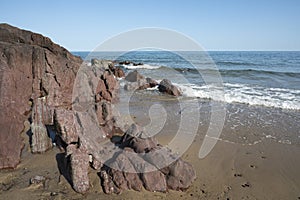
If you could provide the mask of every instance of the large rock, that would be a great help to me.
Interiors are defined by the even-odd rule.
[[[180,90],[175,86],[167,79],[163,79],[160,83],[158,87],[158,88],[160,92],[170,94],[168,95],[178,96],[182,95]]]
[[[163,147],[152,137],[148,137],[143,129],[133,123],[121,139],[118,145],[124,150],[114,154],[107,163],[107,166],[102,168],[100,173],[100,177],[102,181],[102,186],[105,193],[120,193],[124,190],[129,189],[140,191],[142,184],[146,190],[154,192],[165,192],[169,189],[180,190],[186,190],[196,178],[195,172],[192,166],[188,163],[175,156],[168,148]]]
[[[131,82],[137,82],[138,80],[145,79],[144,76],[137,72],[137,70],[135,70],[133,71],[128,73],[126,77],[125,78],[126,81]]]
[[[145,189],[152,192],[163,192],[167,191],[167,186],[165,177],[163,173],[159,171],[150,171],[152,172],[147,172],[142,174],[142,180],[145,186]]]
[[[154,87],[158,85],[158,83],[153,79],[148,77],[146,78],[142,75],[136,70],[133,71],[128,73],[126,77],[125,76],[126,84],[124,85],[124,89],[129,91],[138,90],[143,90],[145,89]]]
[[[82,61],[79,57],[74,56],[65,49],[54,43],[48,38],[38,34],[16,28],[6,24],[0,24],[0,86],[1,84],[0,94],[0,168],[15,168],[20,160],[20,154],[23,147],[23,142],[20,135],[24,127],[22,123],[30,118],[37,116],[51,115],[55,107],[71,107],[73,83],[75,78],[76,73]],[[49,113],[36,113],[32,116],[30,115],[33,105],[39,105],[38,98],[43,98],[47,105]],[[34,120],[32,125],[33,132],[45,133],[45,127],[39,125],[40,122]],[[37,151],[43,151],[48,148],[44,144],[45,148],[37,148]],[[41,108],[34,111],[40,112]],[[41,143],[48,143],[46,140]],[[45,122],[45,125],[49,122]]]
[[[89,155],[83,150],[79,148],[73,147],[73,145],[69,145],[68,148],[70,148],[70,153],[71,175],[72,185],[75,191],[81,193],[85,193],[89,188],[89,179],[88,175],[89,159]]]
[[[177,160],[168,167],[167,180],[168,189],[169,188],[175,190],[186,190],[192,183],[196,178],[196,175],[192,165],[184,161],[180,158]]]

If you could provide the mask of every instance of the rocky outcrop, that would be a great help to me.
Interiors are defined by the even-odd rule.
[[[182,95],[180,90],[175,86],[167,79],[163,79],[159,84],[158,88],[160,92],[175,96],[180,96]]]
[[[165,192],[169,189],[182,190],[188,188],[196,176],[191,165],[178,158],[168,149],[162,146],[152,137],[148,137],[147,133],[140,127],[133,125],[128,128],[127,124],[123,123],[113,104],[119,100],[119,83],[117,78],[125,75],[121,69],[114,66],[113,62],[93,59],[90,64],[83,63],[81,59],[72,55],[65,49],[53,43],[50,39],[38,34],[16,28],[5,24],[0,24],[0,110],[0,168],[15,168],[20,160],[20,154],[23,146],[23,142],[20,135],[24,128],[23,125],[24,121],[30,121],[31,125],[28,132],[32,153],[42,153],[52,147],[52,142],[56,143],[64,153],[57,159],[60,171],[71,184],[75,191],[82,193],[86,193],[90,187],[88,173],[89,165],[99,172],[104,193],[120,193],[124,190],[129,189],[141,191],[143,187],[147,190]],[[149,78],[145,78],[135,71],[126,77],[128,83],[137,84],[139,89],[157,86],[156,82]],[[117,144],[112,144],[109,139],[116,134],[123,135]],[[56,136],[50,138],[49,126],[54,128]]]
[[[124,150],[118,152],[108,161],[109,165],[102,168],[99,174],[101,179],[102,186],[105,193],[120,193],[126,189],[132,189],[140,191],[142,186],[149,191],[165,192],[169,189],[178,190],[184,190],[188,188],[196,178],[195,172],[191,165],[179,158],[168,149],[162,146],[152,137],[147,137],[147,135],[142,128],[134,124],[133,124],[123,136],[118,146],[119,146]]]
[[[42,152],[51,147],[48,139],[45,135],[46,131],[45,127],[49,122],[51,125],[51,117],[57,107],[63,107],[67,109],[71,109],[73,83],[78,69],[82,61],[79,57],[75,57],[65,49],[54,43],[48,38],[38,34],[16,28],[6,24],[0,24],[0,82],[1,86],[0,95],[0,168],[15,168],[20,161],[20,154],[23,146],[23,142],[20,134],[24,129],[23,123],[29,119],[31,120],[31,145],[33,152]],[[47,142],[43,139],[47,138]]]

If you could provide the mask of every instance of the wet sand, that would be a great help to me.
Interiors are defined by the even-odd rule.
[[[197,174],[197,179],[187,191],[170,191],[166,193],[161,193],[126,191],[119,195],[107,195],[103,193],[100,184],[100,180],[95,170],[90,169],[90,180],[91,187],[86,195],[76,194],[64,177],[60,175],[57,165],[56,156],[62,152],[56,147],[43,154],[31,154],[28,144],[24,148],[21,163],[16,170],[0,170],[0,199],[300,199],[300,142],[298,125],[299,113],[290,111],[276,110],[269,108],[251,107],[244,105],[228,105],[224,129],[219,140],[211,152],[203,159],[198,159],[198,153],[208,126],[209,118],[209,103],[201,101],[201,122],[197,134],[188,150],[181,157],[193,165]],[[137,100],[142,97],[138,95],[137,99],[132,98],[130,109],[130,118],[142,125],[149,123],[149,118],[143,108],[158,102],[162,103],[165,109],[170,112],[176,114],[178,108],[175,103],[162,97],[154,100],[146,97],[142,103]],[[176,117],[170,116],[166,125],[166,129],[157,135],[158,140],[163,144],[167,145],[170,141],[177,126]],[[46,176],[45,184],[29,185],[29,179],[36,175]],[[29,139],[24,134],[24,143]]]

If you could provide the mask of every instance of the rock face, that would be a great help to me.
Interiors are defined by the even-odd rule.
[[[119,83],[117,77],[123,77],[124,73],[120,68],[114,67],[113,62],[93,59],[90,65],[83,63],[81,59],[72,55],[65,49],[53,43],[50,39],[34,33],[16,28],[6,24],[0,24],[0,123],[0,168],[15,168],[20,161],[20,155],[23,145],[21,134],[24,128],[24,122],[31,123],[28,133],[32,153],[42,153],[51,148],[54,137],[50,137],[49,127],[55,129],[55,142],[64,152],[61,159],[57,159],[60,171],[71,184],[75,191],[85,194],[89,188],[88,169],[90,165],[99,172],[104,193],[120,193],[124,190],[129,189],[141,191],[143,187],[147,190],[165,192],[169,189],[182,190],[188,188],[196,176],[191,165],[178,158],[168,149],[159,145],[155,139],[147,136],[146,131],[134,124],[129,127],[123,123],[113,104],[119,100]],[[157,86],[156,81],[146,78],[134,71],[125,78],[129,83],[137,84],[138,89]],[[109,143],[110,146],[104,146],[115,133],[124,134],[117,144]],[[174,95],[178,93],[172,84],[159,84],[166,87],[165,91],[172,91]]]
[[[54,109],[59,107],[70,108],[71,106],[73,84],[76,73],[82,61],[79,57],[75,57],[65,49],[54,43],[48,38],[38,34],[16,28],[6,24],[0,24],[0,101],[0,168],[15,168],[20,160],[20,154],[23,147],[23,142],[20,134],[24,128],[23,125],[24,121],[31,119],[32,135],[32,152],[42,152],[50,148],[49,138],[44,141],[46,131],[45,127],[48,123],[51,124],[51,119]]]
[[[160,83],[158,87],[159,91],[163,93],[165,93],[175,96],[180,96],[181,94],[180,90],[175,86],[167,79],[163,79]]]

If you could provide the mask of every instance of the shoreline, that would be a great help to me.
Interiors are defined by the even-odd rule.
[[[13,183],[8,191],[0,191],[0,196],[6,199],[15,198],[30,199],[35,198],[62,199],[60,198],[74,199],[88,199],[103,198],[118,199],[123,198],[166,199],[227,199],[297,199],[300,195],[300,175],[297,170],[300,168],[300,151],[299,140],[291,144],[283,144],[270,137],[265,137],[261,142],[251,145],[247,144],[243,137],[233,137],[229,124],[225,124],[221,137],[211,152],[203,159],[198,159],[198,153],[206,131],[207,125],[204,120],[192,144],[183,155],[182,158],[193,165],[197,175],[197,178],[190,188],[183,192],[177,191],[169,191],[165,193],[158,192],[154,193],[142,190],[142,192],[128,191],[124,191],[119,195],[114,194],[110,195],[104,194],[100,185],[100,180],[92,168],[89,173],[91,187],[87,194],[83,195],[76,193],[68,182],[60,175],[57,166],[56,157],[60,152],[57,146],[43,154],[31,154],[29,146],[25,146],[22,156],[22,161],[16,170],[2,170],[0,173],[0,180],[6,180],[9,187],[9,183]],[[132,103],[132,107],[131,118],[138,120],[138,123],[145,124],[149,123],[149,119],[144,115],[139,106]],[[45,186],[41,185],[37,187],[30,186],[28,180],[35,175],[46,175],[49,179]],[[267,108],[255,108],[244,105],[228,105],[235,108],[243,109],[246,114],[255,109],[263,113],[274,110]],[[236,132],[245,136],[253,136],[253,132],[262,130],[257,126],[257,130],[251,130],[252,126],[240,126]],[[156,137],[161,144],[167,145],[175,134],[165,134],[161,133]],[[171,108],[174,108],[172,101],[167,101],[168,97],[162,97],[160,101]],[[152,101],[146,98],[142,105],[152,105]],[[203,108],[203,114],[210,110],[208,106]],[[237,112],[237,117],[243,118],[242,114]],[[175,124],[169,124],[168,127],[174,126],[177,121],[171,121]],[[172,129],[168,129],[165,133],[172,132]],[[272,129],[265,127],[266,130],[272,131]],[[201,119],[206,118],[207,115],[203,115]],[[231,142],[232,138],[238,142]],[[280,123],[278,126],[270,126],[275,127],[280,127]]]

